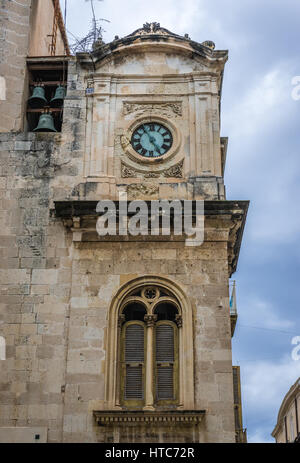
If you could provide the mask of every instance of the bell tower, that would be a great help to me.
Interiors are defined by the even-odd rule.
[[[217,51],[212,41],[199,43],[166,30],[157,23],[147,24],[121,40],[118,36],[111,44],[98,43],[92,54],[78,53],[77,58],[81,71],[80,81],[86,83],[86,116],[83,177],[76,189],[76,201],[55,201],[56,215],[70,225],[79,260],[86,261],[88,248],[98,260],[103,253],[110,256],[106,263],[106,278],[98,294],[99,309],[105,312],[105,331],[103,369],[103,399],[94,402],[93,417],[99,426],[97,434],[99,441],[132,442],[230,442],[243,440],[242,424],[236,427],[235,411],[237,398],[233,396],[233,370],[231,356],[231,342],[237,315],[229,312],[229,278],[235,272],[248,205],[248,201],[227,201],[223,179],[228,139],[220,136],[220,101],[224,68],[228,55],[227,51]],[[190,247],[172,230],[169,235],[141,233],[131,236],[121,233],[111,237],[96,233],[92,210],[98,209],[97,200],[117,202],[124,194],[128,202],[144,201],[149,205],[157,201],[190,202],[194,211],[196,204],[202,203],[205,218],[204,239],[200,246]],[[119,224],[122,205],[116,206]],[[174,224],[179,211],[174,211],[173,220]]]
[[[181,37],[164,29],[157,23],[147,24],[124,39],[117,39],[109,45],[100,44],[93,54],[93,63],[97,72],[91,73],[86,80],[89,88],[88,119],[86,134],[85,173],[88,182],[100,178],[106,183],[107,176],[115,182],[118,191],[119,185],[126,185],[130,197],[142,197],[145,191],[147,197],[160,198],[202,199],[219,200],[226,199],[223,177],[226,157],[227,139],[220,137],[220,100],[223,72],[228,55],[227,51],[216,51],[214,43],[209,41],[198,44],[187,36]],[[80,53],[79,60],[83,67],[91,66],[90,57]]]
[[[224,67],[228,57],[227,51],[217,50],[211,40],[199,43],[161,27],[159,23],[147,23],[129,35],[106,44],[99,39],[91,51],[70,57],[57,1],[46,2],[54,17],[50,44],[40,40],[38,24],[46,1],[29,1],[4,3],[6,7],[24,8],[32,26],[26,33],[27,49],[22,55],[22,78],[15,93],[10,83],[11,67],[1,70],[9,91],[5,107],[16,98],[12,113],[2,119],[0,137],[1,163],[0,192],[4,207],[1,246],[0,292],[2,297],[0,335],[5,340],[9,357],[1,364],[0,394],[0,440],[8,436],[14,441],[32,441],[37,434],[46,442],[153,443],[240,442],[244,440],[240,400],[239,369],[232,365],[231,339],[237,318],[236,305],[229,302],[229,279],[236,270],[249,201],[226,200],[224,181],[227,141],[220,133],[220,104]],[[185,206],[193,227],[199,216],[203,219],[201,240],[191,244],[182,230],[185,219]]]

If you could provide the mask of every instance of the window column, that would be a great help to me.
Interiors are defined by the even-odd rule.
[[[155,324],[157,319],[157,315],[145,315],[144,319],[146,323],[147,327],[147,332],[146,337],[147,341],[146,354],[146,382],[145,403],[144,410],[154,410],[153,382],[153,374],[154,370],[153,357],[153,333]]]
[[[182,315],[178,314],[177,314],[175,318],[175,322],[176,322],[178,328],[178,332],[179,362],[179,402],[178,406],[183,408],[183,380],[184,382],[183,373],[183,369],[182,367],[184,363],[182,363],[186,360],[183,358],[184,352],[183,348],[182,331]]]
[[[119,369],[121,369],[121,363],[120,352],[121,336],[121,332],[122,326],[125,321],[125,316],[124,314],[120,314],[118,318],[118,332],[117,337],[118,341],[117,360],[117,364]],[[120,391],[120,375],[117,375],[116,382],[116,390],[119,391]],[[118,392],[116,400],[116,406],[120,407],[120,395]]]

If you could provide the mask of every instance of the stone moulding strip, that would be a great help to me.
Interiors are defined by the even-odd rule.
[[[139,425],[143,424],[162,425],[168,425],[176,423],[183,425],[196,425],[201,422],[205,414],[205,410],[179,411],[155,411],[151,412],[139,411],[116,411],[94,411],[93,414],[96,421],[99,426],[126,425]]]

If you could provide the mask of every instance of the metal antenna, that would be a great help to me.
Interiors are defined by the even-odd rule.
[[[87,35],[82,38],[78,38],[73,35],[69,30],[68,32],[74,37],[75,41],[70,47],[74,55],[78,52],[91,52],[95,43],[100,39],[102,40],[102,35],[104,30],[100,24],[101,20],[102,21],[110,22],[108,20],[101,18],[98,21],[96,18],[94,0],[84,0],[90,3],[92,14],[92,24],[90,29]],[[104,0],[97,0],[102,1]]]

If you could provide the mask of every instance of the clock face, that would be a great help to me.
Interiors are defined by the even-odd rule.
[[[131,141],[131,145],[136,152],[142,156],[152,158],[161,156],[165,154],[169,151],[171,147],[173,142],[173,138],[170,130],[160,123],[156,122],[148,122],[140,125],[133,133]]]

